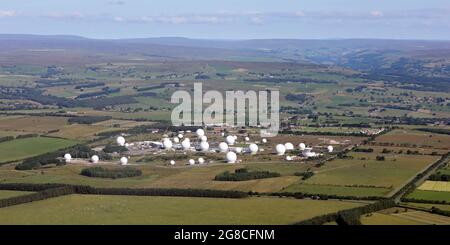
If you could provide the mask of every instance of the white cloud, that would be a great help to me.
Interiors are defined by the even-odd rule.
[[[262,25],[264,22],[262,18],[258,16],[255,16],[250,18],[250,22],[253,24],[260,25]]]
[[[108,4],[111,5],[125,5],[125,1],[117,0],[111,0],[113,1],[109,1]]]
[[[383,12],[376,10],[372,11],[371,11],[370,15],[374,17],[383,17],[384,16]]]
[[[0,10],[0,17],[12,17],[16,16],[16,12],[14,11],[6,10],[8,11],[4,10]]]
[[[297,17],[304,17],[305,15],[306,14],[302,11],[297,11],[293,14]]]
[[[112,18],[115,20],[113,21],[119,22],[123,22],[126,20],[122,17],[119,16],[117,17]]]
[[[56,19],[81,19],[85,17],[82,13],[78,12],[74,11],[76,12],[67,13],[61,12],[54,12],[48,13],[42,16],[44,17]]]

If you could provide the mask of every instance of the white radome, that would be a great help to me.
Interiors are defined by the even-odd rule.
[[[209,148],[209,143],[205,141],[204,141],[200,143],[200,149],[203,151],[207,151]]]
[[[126,157],[121,157],[120,160],[121,165],[127,165],[128,161],[128,158]]]
[[[238,154],[242,153],[243,148],[241,147],[235,147],[234,149],[235,153],[239,153]]]
[[[299,146],[300,150],[303,150],[301,151],[305,150],[306,146],[304,143],[300,143]]]
[[[64,158],[66,162],[70,162],[72,160],[72,156],[68,153],[67,152],[64,156]]]
[[[172,148],[173,145],[171,140],[166,138],[167,139],[164,139],[163,143],[163,147],[168,150]]]
[[[193,159],[191,159],[188,161],[189,165],[194,165],[195,164],[195,160]]]
[[[200,138],[205,135],[205,133],[203,129],[197,129],[196,133],[199,138]]]
[[[263,143],[267,143],[267,139],[263,138],[262,141]]]
[[[284,144],[286,145],[285,146],[286,150],[294,150],[294,145],[292,143],[288,142]]]
[[[206,142],[207,140],[207,138],[204,134],[201,138],[202,143],[203,142]]]
[[[170,165],[173,165],[171,166],[175,165],[175,161],[173,160],[171,160],[170,163]]]
[[[185,150],[189,150],[190,149],[190,145],[191,145],[189,140],[188,139],[187,137],[181,144],[183,149]]]
[[[180,133],[180,135],[179,133],[177,137],[180,139],[181,139],[183,138],[183,134]]]
[[[223,133],[222,131],[221,136],[224,137],[225,135],[224,131]]]
[[[256,154],[258,151],[258,145],[257,145],[253,143],[249,145],[249,149],[252,154]]]
[[[178,137],[174,137],[173,140],[175,143],[179,143],[180,139]]]
[[[91,162],[94,163],[98,163],[99,159],[100,158],[96,155],[93,155],[91,158]]]
[[[285,151],[286,151],[286,147],[282,144],[278,144],[276,147],[276,151],[278,155],[284,155]]]
[[[116,143],[120,146],[124,146],[125,144],[125,138],[121,136],[119,136],[118,138],[117,136]]]
[[[237,157],[236,153],[232,152],[228,152],[226,155],[226,159],[228,163],[235,163],[237,159]]]
[[[245,137],[245,141],[247,142],[251,140],[250,139],[249,137]]]
[[[329,153],[333,152],[333,148],[334,150],[333,146],[329,145],[327,148],[328,152],[331,152]]]
[[[288,161],[292,161],[292,157],[290,156],[286,156],[286,160]]]
[[[237,139],[239,138],[235,135],[233,136],[236,141]]]
[[[204,164],[205,160],[204,159],[200,157],[199,159],[198,157],[198,163],[200,164]]]
[[[235,138],[232,136],[230,135],[226,137],[226,142],[230,145],[234,145],[235,141]]]
[[[220,142],[222,143],[219,143],[219,148],[220,152],[227,152],[228,150],[228,144],[224,142]]]

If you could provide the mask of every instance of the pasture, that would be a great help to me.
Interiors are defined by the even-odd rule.
[[[422,200],[439,201],[443,201],[450,202],[450,192],[436,191],[420,190],[416,190],[407,196],[407,198],[412,198]]]
[[[336,159],[326,163],[323,167],[319,168],[314,176],[304,182],[308,184],[329,185],[355,185],[372,186],[388,188],[394,188],[399,187],[413,177],[419,172],[440,158],[436,156],[416,156],[404,155],[386,156],[386,161],[375,161],[376,154],[356,153],[349,154],[354,158],[348,159]],[[362,160],[364,158],[367,160]]]
[[[14,140],[0,143],[0,163],[15,161],[23,159],[44,153],[54,151],[58,149],[64,148],[76,144],[76,142],[69,140],[56,138],[42,137],[36,137],[32,138],[16,139]]]
[[[49,131],[59,129],[66,125],[67,125],[68,118],[64,117],[39,116],[1,116],[0,125],[0,130],[5,131],[23,132],[30,133],[45,133]]]
[[[450,137],[447,135],[431,133],[413,130],[398,129],[390,132],[389,133],[376,138],[375,142],[378,144],[384,144],[392,146],[415,147],[433,148],[438,149],[450,150]]]
[[[13,197],[24,195],[32,193],[33,192],[19,191],[4,190],[0,190],[0,199],[4,199],[8,198]]]
[[[367,197],[368,196],[385,196],[393,189],[387,188],[360,187],[347,186],[327,185],[306,184],[299,182],[291,185],[281,190],[284,192],[298,192],[310,194],[323,194],[345,196]]]
[[[289,224],[319,215],[360,206],[364,204],[356,202],[333,201],[302,200],[286,198],[258,198],[232,199],[210,198],[167,197],[82,195],[69,195],[36,202],[7,207],[0,209],[0,224],[158,224],[162,225],[217,224]]]

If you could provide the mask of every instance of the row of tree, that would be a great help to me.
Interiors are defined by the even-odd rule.
[[[100,122],[104,121],[109,120],[113,117],[110,116],[75,116],[77,117],[72,117],[68,119],[69,124],[70,123],[87,124],[91,124]]]
[[[15,170],[29,170],[38,168],[45,165],[51,164],[64,165],[66,161],[62,158],[67,152],[74,158],[89,158],[93,155],[98,155],[100,159],[109,160],[111,159],[111,156],[103,152],[97,152],[92,150],[89,146],[80,144],[77,145],[47,153],[25,159],[20,163],[16,165]]]
[[[272,178],[281,176],[279,173],[266,171],[249,171],[245,168],[235,169],[234,173],[230,173],[229,171],[226,171],[222,173],[215,176],[214,180],[217,181],[244,181],[256,179]]]
[[[67,188],[72,190],[76,194],[112,195],[151,196],[171,196],[194,197],[228,198],[243,198],[248,197],[248,193],[240,191],[221,190],[201,189],[188,189],[166,188],[101,188],[79,185],[57,184],[38,184],[13,183],[9,184],[0,184],[0,190],[9,190],[32,191],[39,191],[39,192],[61,188]]]
[[[3,199],[0,199],[0,208],[26,203],[32,202],[60,196],[71,194],[75,193],[73,188],[69,186],[62,186],[64,187],[59,187],[43,190],[36,193],[35,193]]]
[[[81,171],[81,175],[89,177],[110,178],[114,179],[119,178],[133,177],[140,176],[142,175],[142,171],[139,169],[134,168],[130,167],[126,166],[128,167],[118,168],[114,168],[94,167],[86,168]]]
[[[328,214],[314,217],[310,219],[294,223],[294,225],[321,225],[328,222],[335,222],[339,225],[361,225],[360,219],[361,215],[376,212],[385,209],[395,207],[396,204],[394,200],[390,199],[385,199],[363,206]]]

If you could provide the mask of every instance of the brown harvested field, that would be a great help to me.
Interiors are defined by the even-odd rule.
[[[377,137],[375,142],[378,144],[393,144],[393,146],[410,147],[419,147],[440,149],[450,151],[450,136],[442,134],[438,134],[418,131],[413,130],[409,130],[397,129],[384,135]]]
[[[38,116],[37,116],[7,116],[2,118],[0,121],[0,130],[7,131],[15,131],[31,133],[45,133],[51,130],[61,129],[65,125],[67,125],[68,119],[65,117]]]
[[[395,207],[366,215],[361,216],[361,222],[365,225],[450,225],[450,217],[439,215],[417,210],[399,207]]]

